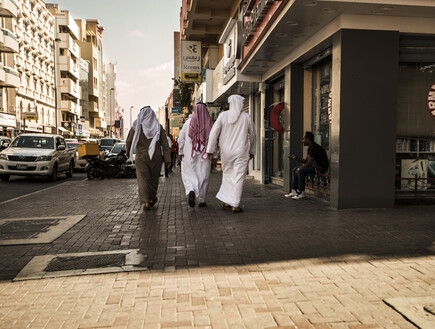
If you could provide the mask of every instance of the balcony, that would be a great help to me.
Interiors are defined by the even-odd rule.
[[[1,30],[0,39],[0,50],[1,52],[14,53],[18,53],[19,49],[19,46],[17,38],[15,34],[10,31],[6,29],[2,28]]]
[[[60,56],[59,59],[59,70],[61,71],[65,71],[71,73],[76,79],[80,78],[79,73],[79,68],[77,64],[69,57],[71,56]]]
[[[5,77],[5,79],[0,81],[0,86],[5,87],[9,87],[16,88],[20,86],[20,80],[18,71],[12,68],[8,67],[3,67],[0,71],[4,71]],[[3,74],[3,73],[0,73],[0,77]]]
[[[6,79],[6,74],[3,68],[4,68],[2,63],[0,63],[0,86]]]
[[[3,17],[14,17],[16,18],[18,14],[18,9],[14,1],[10,0],[0,0],[0,16]]]
[[[75,114],[79,116],[80,114],[79,108],[80,109],[79,105],[78,105],[72,101],[66,100],[62,100],[60,103],[60,107],[61,111],[67,112]]]
[[[70,95],[78,99],[80,98],[80,89],[77,83],[76,84],[73,80],[66,78],[61,78],[58,85],[58,90],[59,88],[60,93],[65,93]]]

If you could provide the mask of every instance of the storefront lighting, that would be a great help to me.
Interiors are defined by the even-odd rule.
[[[312,1],[305,1],[304,0],[303,5],[308,6],[316,6],[318,4],[316,0],[315,2],[314,0]]]
[[[325,7],[326,8],[322,8],[322,11],[325,13],[335,13],[336,11],[336,9],[335,8]]]
[[[292,21],[287,21],[286,20],[285,25],[292,26],[298,26],[299,24],[298,22]]]

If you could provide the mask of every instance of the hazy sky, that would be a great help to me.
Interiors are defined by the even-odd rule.
[[[163,106],[172,89],[173,67],[173,34],[180,29],[180,20],[181,0],[56,0],[45,0],[46,3],[58,3],[61,10],[68,10],[73,18],[88,19],[98,19],[104,29],[103,36],[103,56],[106,63],[112,63],[116,64],[117,75],[116,86],[119,106],[124,107],[126,124],[130,121],[130,107],[135,106],[132,112],[134,121],[139,109],[148,104],[157,112],[159,106]]]

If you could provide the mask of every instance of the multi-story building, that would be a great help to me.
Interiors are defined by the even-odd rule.
[[[58,115],[57,127],[61,130],[64,135],[76,136],[77,125],[82,114],[80,103],[81,96],[80,79],[80,70],[79,61],[81,57],[80,48],[77,43],[79,35],[79,29],[77,24],[71,16],[68,10],[60,10],[58,4],[45,4],[48,9],[55,18],[55,38],[53,46],[55,53],[55,66],[56,70],[55,74],[56,86],[56,104]]]
[[[7,0],[0,3],[0,27],[2,36],[0,39],[0,135],[7,135],[12,136],[17,127],[17,109],[14,102],[14,98],[15,94],[14,89],[19,86],[20,83],[18,73],[15,69],[14,56],[18,53],[19,49],[18,41],[14,30],[14,22],[18,15],[18,8],[13,0]]]
[[[105,108],[107,109],[106,118],[107,123],[108,127],[108,135],[111,137],[115,137],[119,138],[121,133],[120,124],[120,114],[118,110],[117,96],[115,83],[116,81],[116,64],[112,63],[106,64],[105,77],[105,91],[106,91],[105,95],[107,100]]]
[[[9,102],[14,109],[17,119],[17,130],[54,133],[56,125],[54,71],[54,30],[55,19],[48,10],[43,0],[20,0],[15,2],[18,8],[18,13],[15,24],[15,30],[19,44],[19,51],[15,56],[15,66],[18,72],[15,88],[10,90]]]
[[[105,95],[104,77],[103,48],[102,42],[103,38],[103,27],[99,25],[99,21],[94,19],[82,20],[84,19],[75,19],[79,29],[79,35],[78,44],[81,49],[81,57],[89,63],[88,87],[87,91],[88,97],[87,102],[89,117],[89,130],[91,137],[97,138],[102,137],[107,130],[105,103],[106,98]]]
[[[255,121],[259,148],[255,159],[250,165],[250,174],[256,175],[262,182],[283,186],[283,191],[289,189],[292,169],[299,164],[288,159],[288,154],[306,155],[300,140],[305,131],[313,131],[316,141],[326,149],[330,160],[330,184],[325,195],[333,208],[391,207],[402,197],[426,197],[435,194],[435,51],[435,1],[421,0],[391,1],[267,0],[229,1],[184,0],[181,15],[181,39],[202,42],[203,59],[211,46],[218,47],[219,62],[206,82],[213,85],[212,94],[208,93],[206,101],[215,104],[224,103],[230,94],[241,93],[247,97],[245,106]]]

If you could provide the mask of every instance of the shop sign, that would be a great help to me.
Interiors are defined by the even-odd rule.
[[[6,113],[0,113],[0,126],[7,127],[11,127],[16,128],[16,119],[15,115],[13,115]]]
[[[265,18],[268,11],[274,0],[259,0],[253,7],[251,11],[245,13],[245,19],[243,29],[243,45],[247,45],[250,42],[258,28]],[[250,2],[254,4],[254,1]]]
[[[202,67],[201,62],[201,41],[193,41],[181,40],[181,74],[182,72],[181,80],[185,82],[201,82],[201,71]]]
[[[38,113],[36,112],[24,112],[22,115],[23,119],[30,120],[38,120]]]
[[[435,84],[433,85],[432,85],[428,95],[428,108],[431,115],[434,120],[435,118]]]
[[[332,89],[329,93],[328,98],[328,116],[329,122],[331,125],[332,119]]]

